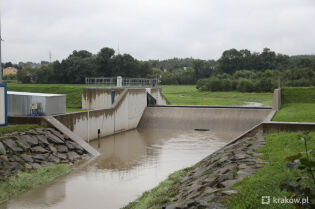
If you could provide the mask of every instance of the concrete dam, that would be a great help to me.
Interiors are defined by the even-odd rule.
[[[208,130],[215,134],[218,138],[228,141],[240,135],[244,132],[264,121],[269,114],[271,113],[272,109],[267,107],[265,108],[253,108],[231,107],[208,107],[196,106],[198,107],[190,106],[158,106],[154,107],[147,107],[137,128],[150,129],[155,129],[159,130],[163,129],[186,130],[197,130],[206,131]]]
[[[82,164],[68,175],[58,179],[52,183],[33,190],[5,203],[0,208],[26,208],[30,209],[43,208],[75,208],[79,209],[92,208],[120,208],[139,197],[142,193],[156,186],[174,171],[191,166],[237,138],[244,133],[271,118],[275,111],[278,97],[274,98],[274,107],[222,107],[200,106],[177,106],[167,105],[167,101],[159,88],[119,89],[89,88],[82,91],[82,108],[90,111],[44,117],[38,120],[48,121],[61,132],[71,131],[73,138],[77,137],[84,147],[84,141],[89,142],[86,147],[90,146],[89,153],[101,153],[96,157]],[[148,93],[156,100],[156,105],[148,104]],[[114,89],[115,95],[111,94]]]
[[[274,112],[275,107],[257,107],[195,106],[177,106],[167,105],[167,101],[163,95],[161,89],[155,88],[143,89],[145,88],[131,89],[116,89],[94,88],[83,89],[82,100],[82,109],[90,109],[87,111],[53,116],[59,121],[72,131],[83,139],[87,141],[137,128],[146,129],[170,129],[191,130],[206,129],[216,133],[226,140],[230,140],[262,122]],[[156,105],[148,105],[147,94],[150,94],[156,101]],[[111,92],[115,90],[115,96],[114,101],[111,105]]]

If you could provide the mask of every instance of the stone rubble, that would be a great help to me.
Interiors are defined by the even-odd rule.
[[[70,165],[76,162],[91,156],[80,146],[80,145],[73,141],[67,136],[65,136],[54,128],[36,128],[38,129],[33,129],[23,132],[15,132],[3,135],[0,139],[0,180],[3,180],[7,178],[11,175],[20,171],[24,171],[32,169],[36,169],[54,163],[66,163]]]
[[[237,194],[237,191],[233,187],[234,184],[254,174],[259,168],[263,166],[266,162],[259,158],[262,154],[255,152],[255,150],[265,145],[265,140],[261,133],[256,134],[256,136],[250,137],[245,137],[229,145],[210,155],[203,160],[180,181],[178,194],[173,198],[171,202],[164,206],[162,208],[171,209],[202,208],[208,208],[219,209],[226,208],[224,202],[228,196]]]

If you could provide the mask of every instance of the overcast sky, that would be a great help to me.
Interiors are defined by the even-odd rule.
[[[279,53],[291,55],[302,54],[315,54],[315,0],[110,0],[0,0],[0,8],[2,15],[2,38],[6,41],[2,42],[2,57],[4,62],[33,61],[49,60],[49,51],[51,51],[53,60],[66,58],[72,51],[84,49],[96,54],[103,47],[112,47],[116,52],[119,44],[120,53],[128,53],[138,59],[144,60],[151,59],[161,59],[177,57],[189,57],[207,59],[218,59],[224,50],[232,48],[247,49],[260,52],[265,46]]]

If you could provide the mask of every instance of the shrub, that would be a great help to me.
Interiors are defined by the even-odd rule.
[[[162,84],[178,84],[178,79],[177,81],[176,75],[173,74],[169,72],[165,72],[167,73],[163,73],[162,76],[161,80]]]
[[[271,78],[262,78],[262,79],[257,81],[255,84],[254,90],[257,92],[272,92],[275,87],[274,83],[273,83]]]
[[[252,81],[248,79],[240,79],[237,86],[237,90],[241,91],[242,92],[253,92],[254,90],[254,85]]]
[[[305,86],[311,86],[311,82],[308,80],[304,78],[303,78],[296,80],[292,81],[292,86],[298,86],[302,87]]]
[[[251,71],[247,70],[238,70],[240,71],[236,71],[233,76],[235,79],[245,78],[249,79],[253,77],[255,73]]]
[[[198,89],[202,91],[229,91],[233,89],[233,85],[231,80],[229,79],[221,79],[214,77],[213,77],[206,79],[202,79],[198,80],[196,87]]]
[[[224,74],[217,74],[216,77],[221,80],[222,79],[230,79],[231,77],[232,76],[226,73],[222,73]]]
[[[3,76],[3,80],[16,80],[17,79],[17,75],[15,74],[11,74]]]
[[[206,87],[208,80],[209,79],[200,79],[197,81],[196,88],[200,90],[202,89],[203,86],[203,88]]]
[[[228,91],[232,90],[232,82],[228,79],[223,79],[222,82],[222,86],[221,90],[224,91]]]
[[[208,89],[211,91],[222,91],[222,80],[221,80],[217,78],[213,77],[209,79],[207,83]]]
[[[237,90],[238,82],[238,80],[232,80],[231,82],[231,86],[232,90]]]

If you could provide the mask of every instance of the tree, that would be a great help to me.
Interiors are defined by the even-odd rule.
[[[6,62],[8,63],[5,63],[3,67],[5,68],[9,67],[13,67],[13,66],[11,62]]]
[[[74,50],[72,54],[68,56],[71,57],[76,57],[85,58],[92,57],[93,54],[89,52],[86,50],[82,50],[78,51]]]
[[[104,47],[97,53],[96,58],[97,72],[97,76],[101,76],[105,77],[107,76],[111,76],[113,72],[111,64],[111,59],[115,53],[116,52],[112,49],[107,47]]]
[[[121,54],[114,56],[112,60],[113,66],[113,73],[111,73],[115,76],[132,77],[139,77],[140,73],[140,65],[138,61],[134,59],[131,55],[127,54],[119,55]]]
[[[228,50],[224,51],[221,57],[218,61],[218,67],[220,72],[225,73],[233,74],[236,71],[240,69],[241,69],[242,57],[243,57],[242,53],[237,50],[233,48],[233,49]]]
[[[210,71],[208,67],[207,69],[206,63],[202,60],[198,60],[200,59],[193,61],[194,77],[195,82],[197,82],[200,78],[204,78],[209,76],[210,75]]]
[[[269,50],[271,49],[267,48],[264,48],[262,53],[260,54],[261,60],[263,64],[263,70],[268,69],[275,69],[276,65],[276,56],[275,52]]]

